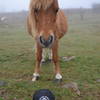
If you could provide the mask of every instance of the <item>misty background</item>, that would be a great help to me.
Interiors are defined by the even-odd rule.
[[[0,0],[0,12],[13,12],[20,11],[24,11],[28,10],[30,0]],[[64,8],[62,9],[67,8],[81,8],[79,7],[84,8],[91,8],[93,4],[95,4],[100,3],[100,0],[58,0],[59,2],[60,8]]]

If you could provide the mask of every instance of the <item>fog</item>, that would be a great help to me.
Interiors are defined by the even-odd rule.
[[[28,10],[29,2],[31,0],[0,0],[0,12],[10,12],[15,11]],[[91,8],[91,5],[94,3],[100,3],[100,0],[59,0],[59,4],[61,8],[81,8],[79,7],[87,8]]]

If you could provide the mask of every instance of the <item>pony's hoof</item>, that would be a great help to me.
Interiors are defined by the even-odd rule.
[[[59,73],[57,73],[55,77],[55,78],[54,82],[60,84],[62,81],[62,75]]]
[[[46,63],[46,60],[42,59],[41,63],[43,64]]]
[[[62,79],[55,79],[53,82],[58,84],[62,83]]]
[[[32,80],[32,82],[38,81],[40,77],[38,75],[37,77],[33,77]]]

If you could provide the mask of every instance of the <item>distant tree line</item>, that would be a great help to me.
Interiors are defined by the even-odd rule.
[[[93,12],[98,13],[100,13],[100,4],[98,4],[94,3],[92,6]]]

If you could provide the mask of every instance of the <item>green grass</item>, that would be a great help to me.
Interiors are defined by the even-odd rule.
[[[67,83],[68,82],[74,82],[78,83],[80,91],[81,91],[81,96],[77,96],[76,93],[68,89],[61,88],[61,85],[54,84],[52,81],[54,79],[53,68],[53,64],[49,63],[45,64],[42,65],[41,79],[35,83],[31,82],[31,80],[34,68],[34,62],[35,64],[34,57],[34,53],[33,49],[34,45],[34,42],[31,37],[27,34],[26,30],[26,26],[22,23],[14,22],[17,21],[13,18],[14,23],[8,23],[8,27],[7,28],[5,24],[0,24],[0,80],[2,80],[8,83],[5,87],[0,87],[0,91],[4,91],[4,94],[2,94],[0,100],[12,100],[15,98],[18,100],[31,100],[32,96],[32,95],[36,90],[46,88],[52,90],[56,97],[56,100],[99,100],[100,98],[100,83],[95,82],[97,81],[95,80],[100,79],[100,16],[99,14],[97,15],[86,15],[84,20],[83,21],[79,20],[79,15],[72,15],[68,17],[69,19],[69,31],[67,35],[60,41],[59,54],[61,56],[73,56],[77,57],[72,61],[66,62],[61,61],[60,63],[62,71],[63,77],[63,84]]]

